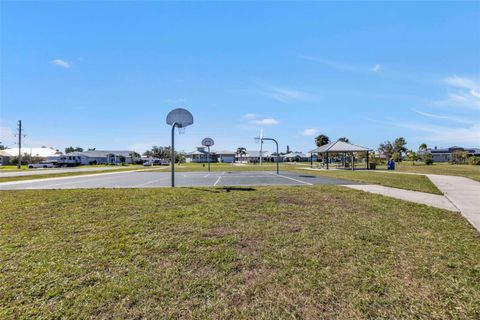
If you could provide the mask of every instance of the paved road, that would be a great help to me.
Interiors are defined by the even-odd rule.
[[[170,186],[170,172],[131,171],[126,172],[121,172],[103,173],[91,175],[41,179],[0,183],[0,190],[41,189],[62,189],[85,188],[147,188],[166,187]],[[311,185],[316,184],[339,185],[359,184],[360,183],[350,181],[285,171],[277,175],[273,172],[259,171],[252,172],[242,171],[234,172],[180,172],[176,173],[176,186],[182,187],[199,186],[249,186],[272,185]]]
[[[80,172],[87,172],[102,171],[111,170],[126,169],[130,169],[133,167],[125,166],[108,166],[103,167],[84,167],[62,168],[47,168],[29,169],[21,171],[2,171],[0,168],[0,178],[5,177],[28,176],[36,175],[55,174],[63,173]]]

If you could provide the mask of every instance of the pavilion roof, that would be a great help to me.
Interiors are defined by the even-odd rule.
[[[371,151],[371,149],[361,146],[349,143],[340,140],[336,140],[338,141],[330,143],[327,144],[310,151],[310,153],[316,153],[337,152],[360,152]]]

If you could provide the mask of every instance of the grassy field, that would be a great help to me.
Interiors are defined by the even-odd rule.
[[[432,165],[426,165],[422,163],[416,163],[413,166],[411,162],[402,162],[396,164],[396,171],[427,174],[433,174],[446,175],[461,176],[469,178],[480,181],[480,166],[466,165],[453,165],[446,163],[435,163]],[[387,169],[384,165],[381,169]]]
[[[0,195],[0,318],[144,318],[289,319],[293,318],[366,319],[480,319],[480,236],[459,214],[338,187],[310,186],[306,187],[264,187],[226,191],[220,188],[189,188],[173,189],[2,191]]]
[[[395,174],[379,172],[363,171],[339,170],[321,170],[317,171],[313,170],[295,170],[299,172],[329,177],[345,179],[349,180],[381,185],[391,187],[403,189],[423,192],[437,194],[443,194],[426,176],[419,175]]]
[[[0,175],[0,182],[7,182],[18,181],[31,180],[48,178],[67,177],[72,176],[93,175],[101,173],[105,173],[125,171],[140,170],[146,169],[144,167],[138,166],[134,166],[130,167],[123,167],[116,169],[108,169],[103,170],[99,169],[98,171],[84,171],[74,172],[54,173],[50,173],[31,175],[22,176],[2,177]]]

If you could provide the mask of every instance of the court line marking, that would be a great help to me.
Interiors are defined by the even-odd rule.
[[[306,185],[314,185],[311,183],[307,182],[296,179],[289,177],[279,174],[278,175],[274,173],[271,173],[272,175],[281,177],[287,179],[294,181],[299,182]]]
[[[217,186],[217,185],[220,181],[222,177],[222,174],[225,172],[222,172],[216,181],[213,186]]]
[[[137,188],[141,187],[157,182],[161,181],[166,180],[169,178],[167,177],[162,177],[164,178],[156,179],[137,185],[136,185],[129,187],[126,188]]]

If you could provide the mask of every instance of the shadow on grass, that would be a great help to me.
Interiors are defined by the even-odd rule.
[[[191,187],[187,187],[187,189],[191,189],[194,190],[207,192],[214,193],[228,192],[235,191],[256,191],[256,189],[251,187],[226,187],[211,189],[205,188]]]

